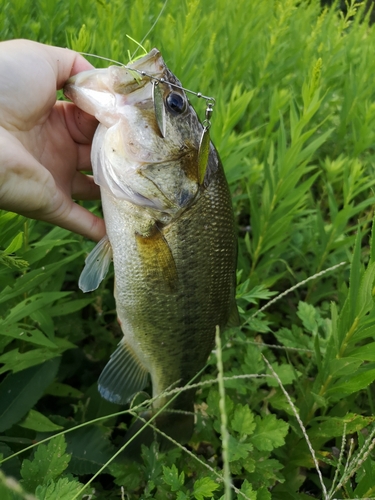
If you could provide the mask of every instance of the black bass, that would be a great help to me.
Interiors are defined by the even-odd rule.
[[[198,163],[199,150],[203,128],[179,81],[167,68],[158,50],[153,49],[150,53],[126,67],[113,66],[81,73],[68,80],[64,92],[79,108],[95,116],[100,122],[92,144],[92,162],[95,181],[100,186],[107,234],[88,257],[79,285],[85,292],[95,289],[105,274],[113,254],[117,314],[124,336],[101,375],[98,384],[101,395],[113,403],[125,404],[138,392],[146,388],[151,377],[154,401],[148,418],[169,402],[168,409],[156,418],[155,426],[183,444],[191,438],[194,421],[194,390],[183,391],[171,402],[172,396],[162,395],[169,389],[184,386],[204,367],[214,343],[216,324],[222,329],[237,312],[235,302],[236,234],[230,195],[220,159],[213,145],[208,144],[205,172]],[[153,439],[142,436],[147,445]],[[155,81],[158,86],[158,97],[155,96]]]

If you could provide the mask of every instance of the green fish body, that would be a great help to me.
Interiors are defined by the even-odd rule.
[[[117,313],[124,337],[99,378],[99,390],[103,397],[115,403],[126,404],[136,393],[146,388],[151,377],[154,402],[148,418],[166,405],[168,409],[156,418],[156,427],[183,444],[191,437],[194,421],[194,390],[185,390],[177,395],[163,395],[167,391],[187,385],[205,365],[214,343],[216,325],[223,329],[235,310],[236,235],[230,194],[221,163],[214,146],[210,145],[207,164],[203,181],[198,165],[198,152],[203,129],[179,82],[166,66],[159,52],[154,48],[150,53],[130,66],[165,81],[158,84],[156,97],[154,84],[148,75],[140,79],[126,68],[115,67],[81,73],[69,81],[65,90],[66,95],[85,111],[95,114],[100,122],[92,146],[92,160],[95,180],[100,186],[108,239],[102,240],[87,261],[81,280],[81,287],[86,291],[96,288],[106,271],[112,250],[115,275],[115,293]],[[159,111],[161,105],[163,114],[161,131]],[[152,437],[142,439],[148,445]],[[184,413],[173,413],[175,409]]]

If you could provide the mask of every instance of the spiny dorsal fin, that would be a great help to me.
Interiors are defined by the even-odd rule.
[[[103,398],[117,404],[125,404],[130,400],[132,396],[146,387],[148,383],[148,372],[143,366],[132,349],[127,345],[123,339],[120,343],[108,362],[100,376],[98,382],[98,389]]]
[[[105,235],[89,254],[85,261],[85,266],[80,276],[78,284],[80,289],[84,292],[89,292],[97,289],[101,282],[105,277],[108,271],[112,258],[112,248],[107,235]]]

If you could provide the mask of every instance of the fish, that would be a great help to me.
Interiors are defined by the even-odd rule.
[[[65,95],[81,109],[95,116],[99,122],[93,141],[91,156],[94,180],[100,186],[103,212],[107,233],[87,258],[78,284],[85,293],[98,287],[113,259],[115,282],[114,293],[118,318],[124,336],[101,374],[98,383],[99,392],[105,399],[118,404],[127,404],[135,394],[152,385],[152,407],[141,415],[145,420],[154,418],[153,423],[160,431],[179,443],[185,444],[190,440],[194,427],[194,407],[195,389],[184,390],[177,394],[167,394],[172,389],[186,386],[203,369],[214,346],[216,326],[222,330],[231,322],[239,322],[235,299],[237,238],[230,191],[218,153],[211,141],[207,143],[206,153],[202,154],[202,140],[206,131],[179,80],[167,67],[159,50],[153,48],[149,53],[127,66],[113,66],[85,71],[70,78],[64,88]],[[148,426],[132,443],[133,451],[156,440],[165,449],[173,446],[167,438],[156,433]],[[128,432],[128,440],[137,433],[143,423],[139,419]]]

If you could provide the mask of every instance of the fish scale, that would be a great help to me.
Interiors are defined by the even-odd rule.
[[[112,402],[123,404],[148,385],[151,378],[153,405],[143,416],[148,419],[167,404],[169,408],[156,417],[156,427],[183,444],[191,438],[194,421],[194,390],[184,390],[176,398],[162,394],[170,389],[187,385],[205,365],[214,344],[216,325],[223,329],[236,311],[235,299],[236,235],[230,194],[221,162],[213,145],[209,145],[207,165],[198,165],[199,147],[204,129],[175,76],[169,71],[157,50],[153,49],[149,54],[129,66],[147,73],[137,85],[132,74],[125,68],[111,68],[86,72],[73,77],[65,87],[65,94],[86,111],[96,115],[101,123],[95,135],[92,150],[92,160],[95,181],[100,185],[107,236],[88,258],[80,282],[85,292],[96,288],[103,274],[101,256],[108,261],[111,246],[114,264],[116,309],[124,336],[99,379],[99,392]],[[141,444],[151,444],[155,434],[147,429],[131,445],[131,451],[139,453]],[[165,79],[157,88],[158,104],[155,108],[152,77]],[[129,431],[127,439],[131,438],[143,424],[138,420]],[[170,446],[167,440],[156,437],[164,448]],[[164,106],[162,118],[156,116],[160,111],[160,106]],[[111,93],[115,98],[109,99],[101,94]],[[171,413],[172,409],[183,413]]]

